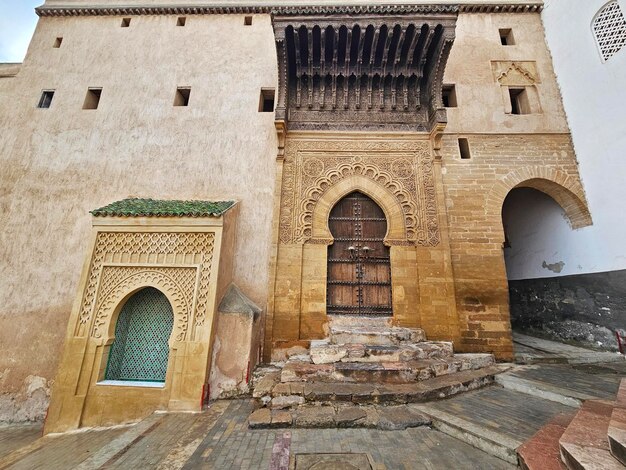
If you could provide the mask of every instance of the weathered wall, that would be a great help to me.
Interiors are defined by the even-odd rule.
[[[545,192],[563,204],[573,224],[580,226],[590,223],[583,189],[579,179],[575,156],[548,51],[544,42],[541,20],[539,14],[461,14],[457,24],[457,36],[445,74],[444,83],[455,84],[458,107],[448,109],[449,123],[442,142],[443,166],[443,179],[450,232],[450,246],[463,348],[467,350],[492,350],[503,355],[511,353],[507,280],[502,249],[504,238],[501,215],[502,205],[507,194],[517,185],[535,187]],[[533,80],[528,82],[536,91],[542,112],[524,115],[507,114],[501,86],[494,72],[494,61],[530,61]],[[515,46],[502,46],[500,40],[499,29],[513,29]],[[471,154],[471,159],[460,159],[458,137],[468,138]]]
[[[511,320],[514,327],[523,330],[540,331],[560,339],[573,340],[608,349],[617,349],[616,339],[614,335],[615,329],[626,329],[626,270],[608,272],[540,279],[509,281],[511,301]]]
[[[45,383],[53,378],[89,237],[90,223],[89,210],[129,196],[184,199],[236,199],[241,201],[234,256],[234,281],[260,306],[266,302],[276,140],[272,113],[258,113],[260,87],[276,87],[276,63],[270,16],[255,15],[252,26],[244,26],[243,15],[223,16],[189,16],[185,27],[176,27],[176,16],[134,16],[129,28],[120,28],[120,17],[41,18],[19,75],[0,88],[0,166],[3,170],[0,185],[0,323],[2,390],[0,420],[16,417],[14,397],[21,401],[33,377]],[[103,87],[99,109],[82,110],[87,87]],[[176,86],[192,86],[190,107],[172,107]],[[43,89],[56,89],[51,109],[35,109]],[[62,48],[52,48],[55,37],[63,36]],[[45,411],[43,405],[37,405],[39,416]]]

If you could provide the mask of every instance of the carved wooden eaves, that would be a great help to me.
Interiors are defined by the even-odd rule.
[[[394,130],[427,132],[447,119],[441,96],[443,75],[448,56],[454,40],[457,12],[453,9],[435,14],[373,15],[273,16],[279,69],[279,93],[276,110],[276,120],[285,122],[289,130]]]

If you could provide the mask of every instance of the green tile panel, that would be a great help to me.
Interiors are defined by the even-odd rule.
[[[209,217],[219,217],[235,205],[235,201],[165,200],[146,199],[136,198],[130,198],[119,201],[89,212],[96,217]]]

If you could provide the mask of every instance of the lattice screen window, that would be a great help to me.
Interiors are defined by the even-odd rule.
[[[144,288],[129,298],[119,315],[115,331],[115,339],[111,347],[105,376],[106,380],[140,381],[165,382],[169,352],[168,342],[173,326],[173,311],[171,305],[165,295],[155,288]]]
[[[623,13],[617,0],[614,0],[605,5],[599,12],[593,22],[593,29],[602,57],[606,61],[621,49],[626,43],[626,21]]]

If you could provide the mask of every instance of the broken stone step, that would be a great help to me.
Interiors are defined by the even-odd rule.
[[[443,398],[470,390],[474,390],[493,383],[495,375],[500,373],[504,370],[498,365],[485,368],[465,371],[438,377],[426,381],[407,384],[386,384],[331,382],[317,382],[305,383],[297,382],[276,384],[272,392],[272,396],[277,397],[283,395],[287,396],[300,395],[308,402],[349,402],[357,404],[397,404],[416,403]]]
[[[262,409],[257,410],[249,416],[249,428],[270,428],[283,427],[306,428],[365,428],[387,430],[403,430],[409,428],[430,425],[430,418],[415,410],[413,405],[389,406],[363,406],[342,404],[338,406],[315,404],[307,404],[290,411],[281,411]]]
[[[565,468],[560,456],[559,440],[567,427],[575,416],[575,412],[560,414],[553,418],[549,423],[544,426],[527,441],[517,449],[517,453],[519,460],[519,465],[522,470],[562,470]]]
[[[365,383],[393,383],[400,384],[426,380],[439,376],[467,370],[473,370],[494,365],[495,361],[492,354],[459,354],[452,357],[411,361],[383,362],[338,362],[330,364],[317,364],[288,361],[283,368],[281,378],[281,383],[296,382],[332,382]]]
[[[562,460],[569,470],[616,470],[624,468],[611,454],[607,437],[610,420],[614,406],[612,402],[596,400],[587,400],[582,406],[559,440],[560,452]]]
[[[426,336],[423,330],[415,328],[364,326],[360,327],[342,326],[331,326],[329,338],[331,344],[356,344],[379,345],[391,345],[409,342],[414,343],[426,340]]]
[[[453,344],[449,342],[433,342],[405,343],[397,345],[340,344],[331,344],[327,341],[312,341],[310,348],[310,357],[314,364],[327,364],[337,362],[394,362],[451,357],[453,353]]]

